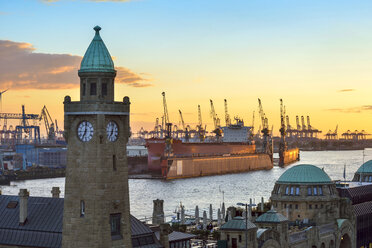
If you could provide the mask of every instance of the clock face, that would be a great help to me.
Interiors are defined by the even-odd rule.
[[[93,136],[93,132],[94,132],[93,126],[90,122],[86,121],[83,121],[79,124],[77,132],[78,137],[81,141],[86,142],[90,140]]]
[[[118,127],[116,123],[112,121],[110,121],[107,126],[106,131],[107,135],[107,139],[112,142],[117,140],[118,136]]]

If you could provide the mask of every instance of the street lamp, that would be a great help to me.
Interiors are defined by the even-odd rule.
[[[246,212],[245,217],[245,238],[246,248],[248,248],[248,206],[250,210],[253,206],[256,206],[256,204],[252,203],[252,199],[250,199],[250,203],[249,204],[247,203],[242,203],[240,202],[236,204],[240,206],[245,206],[245,214]]]
[[[248,222],[247,224],[248,216],[248,205],[247,203],[243,203],[240,202],[236,204],[240,206],[245,206],[245,210],[246,214],[245,215],[245,240],[246,248],[248,248]]]

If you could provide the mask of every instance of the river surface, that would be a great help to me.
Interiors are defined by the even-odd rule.
[[[226,207],[234,205],[239,202],[248,202],[251,197],[257,204],[263,196],[266,202],[270,195],[276,180],[281,176],[283,172],[297,164],[312,164],[324,169],[332,180],[343,180],[344,165],[346,165],[346,180],[351,180],[355,172],[363,162],[372,159],[372,150],[367,149],[363,152],[362,150],[354,151],[305,151],[300,153],[301,161],[285,168],[274,167],[271,171],[255,171],[244,173],[174,180],[170,181],[156,180],[134,179],[129,179],[130,202],[131,214],[141,219],[152,216],[153,200],[158,198],[164,200],[164,210],[168,221],[173,215],[176,208],[181,202],[185,207],[187,213],[194,213],[195,206],[198,205],[202,216],[202,210],[208,210],[210,204],[212,204],[215,217],[218,207],[219,209],[224,198]],[[50,192],[53,186],[60,187],[63,198],[64,190],[65,178],[56,178],[52,179],[43,179],[12,182],[10,186],[0,186],[2,194],[17,195],[20,188],[27,188],[30,192],[30,196],[51,196]]]

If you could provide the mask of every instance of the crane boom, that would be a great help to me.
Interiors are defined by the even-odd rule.
[[[179,110],[180,117],[182,126],[184,131],[185,131],[185,125],[183,117],[181,110]]]
[[[213,120],[215,130],[218,126],[217,115],[215,111],[213,102],[210,98],[211,111],[210,114]]]
[[[163,100],[164,117],[164,122],[167,123],[171,122],[169,120],[169,116],[167,106],[165,94],[165,92],[162,92]]]
[[[224,99],[225,115],[225,120],[226,126],[232,125],[231,124],[231,120],[229,115],[228,112],[227,100],[225,99]]]
[[[310,123],[310,118],[311,117],[307,116],[307,126],[308,130],[312,130],[312,127]]]
[[[199,104],[198,107],[198,122],[200,127],[202,127],[202,121],[201,108]]]
[[[287,130],[291,130],[292,128],[290,124],[289,117],[290,116],[286,115],[286,120]]]

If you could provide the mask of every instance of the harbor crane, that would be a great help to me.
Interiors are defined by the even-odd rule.
[[[182,126],[184,134],[185,140],[188,141],[189,139],[189,131],[187,126],[185,126],[185,125],[182,113],[180,109],[179,108],[179,112]]]
[[[285,138],[286,134],[286,129],[285,120],[286,112],[284,104],[283,106],[283,101],[284,100],[280,99],[280,108],[281,124],[281,128],[279,129],[281,137],[279,147],[279,166],[284,166],[284,153],[287,149],[287,146]]]
[[[254,127],[255,115],[255,111],[253,111],[252,118],[251,132],[249,133],[251,133],[251,137],[250,137],[253,141],[254,131]]]
[[[307,126],[305,124],[304,116],[301,116],[301,130],[304,135],[304,137],[307,137],[308,136],[307,131]]]
[[[0,110],[2,113],[2,95],[10,89],[6,89],[6,90],[0,92]]]
[[[162,92],[163,99],[163,103],[164,115],[163,114],[164,119],[164,123],[166,127],[166,138],[171,138],[172,124],[169,119],[169,116],[167,106],[165,94],[165,92]]]
[[[272,146],[270,138],[270,132],[268,126],[268,120],[263,110],[262,104],[260,99],[258,97],[259,108],[259,112],[261,120],[262,129],[261,131],[263,135],[263,151],[268,154],[270,155],[272,161]]]
[[[20,120],[20,125],[16,125],[15,136],[16,134],[17,143],[20,143],[23,139],[24,135],[25,136],[30,140],[36,143],[40,143],[40,128],[36,124],[37,121],[40,120],[40,116],[36,114],[26,114],[25,111],[25,107],[26,106],[22,105],[22,112],[21,114],[15,113],[0,113],[0,119],[4,119],[3,133],[5,130],[6,132],[7,124],[7,120]],[[29,125],[29,120],[33,120],[34,121],[34,125]]]
[[[329,130],[325,136],[327,140],[334,140],[338,139],[338,125],[337,123],[335,130],[333,131]]]
[[[227,100],[225,98],[224,100],[225,116],[225,120],[226,126],[227,126],[231,125],[231,120],[230,116],[228,112]]]
[[[44,106],[41,111],[40,118],[39,120],[44,120],[44,122],[47,134],[48,140],[55,140],[56,136],[55,124],[54,124],[52,119],[50,115],[48,110],[45,105]]]
[[[203,128],[202,120],[201,109],[200,105],[198,105],[198,123],[197,130],[199,137],[199,138],[201,142],[205,140],[205,132],[206,128]]]
[[[210,98],[210,102],[211,108],[210,114],[213,120],[214,125],[214,129],[213,131],[216,135],[218,141],[222,135],[222,131],[220,125],[220,120],[217,115],[215,111],[214,105],[212,100]]]
[[[302,137],[301,126],[299,121],[299,117],[300,116],[296,115],[296,121],[297,135],[298,137]]]

